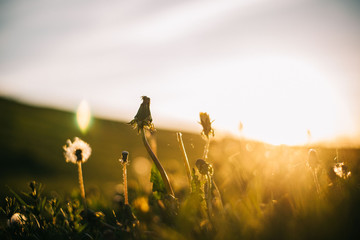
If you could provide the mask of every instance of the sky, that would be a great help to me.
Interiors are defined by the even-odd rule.
[[[299,144],[309,142],[308,129],[313,141],[332,140],[342,136],[351,139],[352,143],[360,146],[360,2],[353,0],[264,0],[208,1],[192,0],[174,1],[162,0],[100,1],[88,0],[60,1],[35,0],[31,1],[1,0],[0,5],[0,96],[7,97],[31,104],[75,111],[82,100],[87,100],[93,115],[123,121],[130,121],[136,113],[143,95],[151,97],[151,109],[155,126],[164,128],[200,131],[199,112],[208,112],[214,121],[213,125],[217,133],[227,133],[276,144]],[[244,129],[239,130],[240,121]]]

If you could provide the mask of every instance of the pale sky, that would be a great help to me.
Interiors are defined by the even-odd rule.
[[[74,111],[82,100],[86,98],[94,115],[127,121],[133,118],[141,102],[140,97],[145,94],[151,98],[151,108],[155,125],[159,127],[193,129],[199,131],[198,121],[200,112],[208,112],[214,121],[214,127],[217,132],[226,131],[240,136],[238,128],[240,121],[244,124],[242,136],[274,143],[298,144],[306,142],[308,128],[314,140],[332,139],[339,136],[350,136],[360,145],[360,2],[353,0],[264,0],[208,1],[189,0],[179,1],[158,0],[98,1],[87,0],[69,1],[52,1],[42,0],[24,1],[0,1],[0,95],[17,99],[31,104],[54,107]]]

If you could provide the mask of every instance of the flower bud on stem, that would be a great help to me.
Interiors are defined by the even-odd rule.
[[[123,167],[123,179],[124,191],[125,205],[127,205],[129,204],[128,199],[128,193],[127,176],[127,165],[129,161],[128,159],[129,153],[130,152],[124,151],[122,153],[122,158],[120,159],[119,160]]]

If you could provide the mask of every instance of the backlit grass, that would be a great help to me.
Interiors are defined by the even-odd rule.
[[[309,154],[309,147],[274,146],[259,142],[222,138],[212,137],[208,151],[205,170],[195,164],[198,159],[203,157],[207,142],[198,134],[183,133],[183,141],[189,161],[191,180],[190,184],[183,157],[175,132],[158,130],[156,134],[157,155],[168,175],[176,200],[169,197],[161,178],[142,144],[140,136],[130,126],[120,123],[96,119],[86,135],[81,135],[73,121],[74,115],[53,110],[34,108],[3,100],[0,107],[8,113],[1,121],[1,159],[3,166],[1,173],[2,186],[1,191],[1,239],[29,238],[34,239],[191,239],[359,239],[360,220],[359,149],[332,149],[319,146],[311,146],[316,153],[316,162],[313,158],[313,153]],[[84,178],[88,211],[84,207],[77,182],[77,169],[65,162],[62,148],[66,139],[79,136],[91,145],[92,155],[83,167]],[[123,181],[123,168],[119,161],[124,150],[129,151],[129,163],[127,167],[127,196],[129,204],[125,204]],[[211,169],[212,173],[202,172]]]

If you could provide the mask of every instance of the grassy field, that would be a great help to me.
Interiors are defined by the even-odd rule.
[[[224,209],[213,219],[198,209],[207,209],[204,201],[192,202],[189,186],[181,153],[176,138],[176,132],[158,129],[155,135],[158,156],[169,175],[170,181],[174,188],[179,205],[174,216],[163,215],[158,205],[152,203],[152,184],[149,180],[152,163],[137,132],[124,123],[98,119],[94,119],[88,133],[83,136],[76,126],[74,113],[28,106],[0,98],[0,155],[1,159],[0,178],[1,206],[5,206],[4,196],[14,196],[6,186],[7,185],[16,192],[26,191],[28,182],[35,180],[45,185],[45,194],[50,197],[54,195],[71,198],[78,193],[76,166],[65,162],[62,146],[66,144],[66,140],[78,136],[90,144],[92,148],[92,156],[83,166],[84,181],[90,207],[103,211],[108,216],[113,208],[119,212],[117,197],[123,196],[122,167],[118,161],[123,150],[130,151],[130,164],[128,168],[129,202],[140,223],[139,234],[134,238],[174,239],[360,239],[360,177],[360,149],[340,149],[312,146],[318,154],[315,173],[308,163],[309,146],[290,147],[286,146],[274,146],[259,142],[226,138],[217,139],[216,134],[211,143],[208,162],[212,164],[214,171],[214,178],[220,193]],[[183,133],[183,138],[191,166],[195,168],[195,161],[202,157],[205,143],[199,133]],[[343,173],[352,172],[348,178],[337,176],[334,171],[334,165],[342,161],[347,167]],[[94,238],[106,239],[104,232],[100,231]],[[203,188],[205,179],[196,172],[201,182],[199,186]],[[6,223],[6,218],[2,216],[2,223]],[[193,121],[199,121],[195,115]],[[86,229],[78,232],[92,231]],[[165,211],[169,211],[165,203]],[[109,216],[107,222],[112,223]]]
[[[71,164],[65,162],[62,147],[66,144],[66,140],[77,136],[89,143],[92,148],[92,154],[90,159],[84,166],[84,177],[89,186],[101,186],[101,190],[111,194],[122,180],[122,168],[118,161],[121,156],[121,152],[125,150],[130,152],[130,161],[145,161],[148,156],[139,135],[126,123],[105,120],[94,118],[91,124],[91,128],[86,135],[82,134],[77,126],[75,113],[64,112],[56,110],[28,106],[0,98],[0,108],[2,115],[0,119],[0,154],[2,166],[0,170],[1,185],[1,192],[6,192],[5,184],[19,190],[27,182],[31,180],[41,181],[46,185],[46,189],[55,189],[68,192],[77,186],[76,168]],[[182,165],[182,160],[177,141],[175,132],[158,129],[155,135],[157,142],[159,159],[164,159],[164,165],[168,168],[170,173],[179,173],[184,176],[186,181],[185,171]],[[202,156],[203,141],[198,134],[184,133],[184,139],[189,155],[194,160]],[[129,166],[129,176],[136,180],[136,174],[132,173],[133,169]]]

